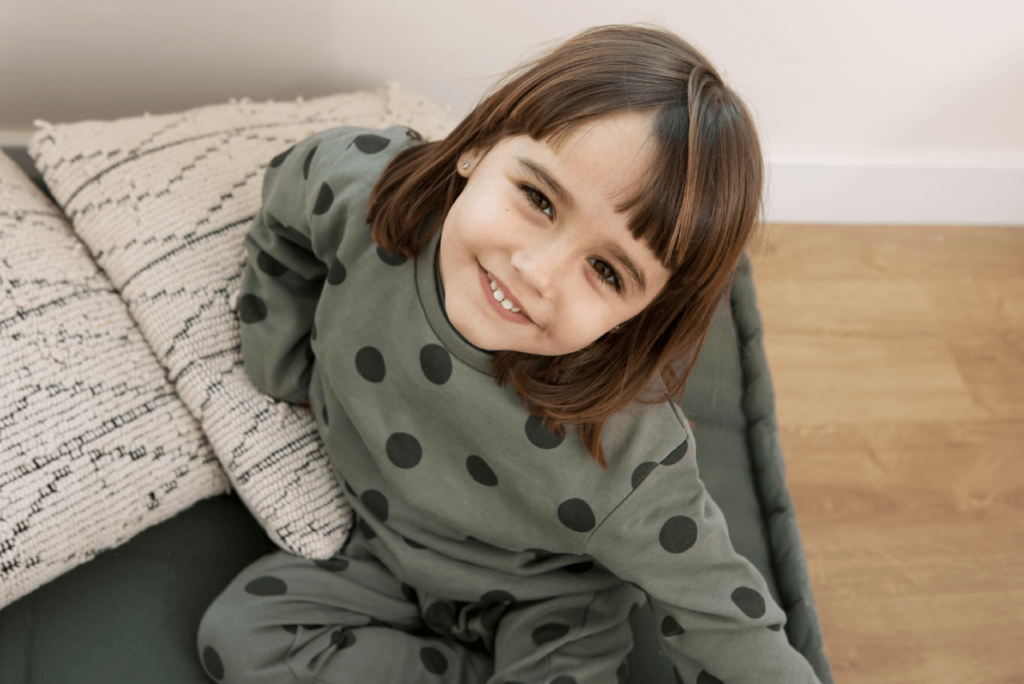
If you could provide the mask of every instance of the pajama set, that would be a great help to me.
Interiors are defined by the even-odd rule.
[[[786,641],[784,612],[774,603],[762,576],[730,546],[725,520],[698,477],[693,433],[677,404],[641,405],[608,421],[601,437],[609,467],[605,471],[589,457],[574,426],[557,437],[524,409],[511,385],[499,389],[490,372],[491,354],[468,343],[447,320],[437,268],[439,230],[414,259],[388,253],[374,243],[366,220],[368,195],[390,159],[420,139],[405,126],[379,131],[347,127],[320,132],[272,160],[263,183],[263,206],[244,242],[249,255],[239,302],[244,368],[259,388],[289,403],[309,400],[335,473],[345,488],[358,522],[344,548],[332,559],[317,562],[277,551],[252,564],[219,596],[204,616],[198,636],[199,657],[215,682],[602,684],[621,681],[633,639],[627,617],[649,599],[663,647],[675,666],[677,680],[686,684],[817,683],[809,663]]]

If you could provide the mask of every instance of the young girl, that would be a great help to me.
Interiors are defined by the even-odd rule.
[[[808,662],[786,642],[783,611],[773,602],[762,576],[732,549],[723,517],[698,478],[693,434],[674,397],[679,396],[753,229],[761,205],[762,161],[754,125],[746,109],[700,53],[673,34],[647,28],[612,26],[586,31],[511,76],[442,141],[426,143],[413,130],[338,128],[312,136],[271,161],[263,185],[264,204],[245,240],[249,256],[239,305],[244,365],[255,384],[279,400],[309,402],[333,465],[359,521],[340,554],[323,562],[276,552],[248,567],[209,608],[198,633],[199,654],[210,677],[220,682],[437,682],[583,684],[621,681],[632,642],[628,616],[649,599],[660,639],[682,683],[817,682]]]

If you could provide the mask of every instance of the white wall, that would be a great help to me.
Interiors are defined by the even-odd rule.
[[[513,3],[472,0],[291,0],[178,0],[162,3],[133,0],[0,0],[0,127],[4,143],[15,141],[36,117],[53,122],[168,112],[245,96],[258,100],[309,97],[359,88],[375,88],[392,79],[464,115],[495,77],[545,44],[593,24],[649,22],[674,30],[704,50],[756,112],[770,164],[769,217],[785,221],[1024,224],[1024,33],[1024,2],[1017,0],[724,0],[699,2],[678,0],[519,0]]]

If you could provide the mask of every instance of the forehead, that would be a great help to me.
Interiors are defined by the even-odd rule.
[[[580,124],[565,133],[549,137],[543,145],[558,161],[577,193],[584,193],[596,204],[595,208],[610,204],[613,210],[639,191],[639,184],[651,162],[653,153],[652,118],[649,114],[627,112]]]

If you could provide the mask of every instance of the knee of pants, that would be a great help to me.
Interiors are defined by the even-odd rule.
[[[255,684],[259,682],[289,681],[286,659],[293,637],[284,627],[256,619],[252,612],[227,599],[225,591],[210,605],[201,620],[197,634],[198,655],[205,671],[213,680],[226,684]]]
[[[505,615],[499,624],[495,644],[496,669],[508,680],[538,681],[554,673],[564,673],[566,682],[616,682],[617,672],[633,646],[633,635],[628,620],[630,612],[645,600],[644,593],[625,583],[598,593],[563,596],[519,607]]]

